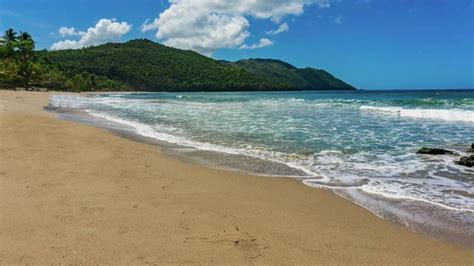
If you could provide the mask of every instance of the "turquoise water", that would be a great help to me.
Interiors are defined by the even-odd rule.
[[[456,156],[429,156],[416,154],[417,149],[426,146],[440,147],[454,150],[463,155],[474,140],[474,91],[470,91],[324,92],[186,93],[138,93],[106,94],[86,97],[58,95],[52,97],[51,106],[80,109],[97,118],[117,123],[141,135],[202,150],[207,150],[262,159],[283,164],[295,170],[293,176],[309,186],[332,189],[342,196],[362,205],[381,217],[394,219],[407,225],[426,224],[445,231],[463,233],[469,236],[474,234],[474,170],[455,164]]]

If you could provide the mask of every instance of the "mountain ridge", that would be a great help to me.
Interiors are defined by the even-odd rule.
[[[122,43],[110,43],[76,50],[44,51],[37,51],[38,60],[48,76],[40,85],[48,88],[60,90],[126,90],[157,91],[235,91],[330,90],[354,90],[355,88],[325,71],[312,68],[298,68],[282,60],[257,58],[245,59],[234,62],[213,59],[188,50],[183,50],[166,46],[146,39],[137,39]]]

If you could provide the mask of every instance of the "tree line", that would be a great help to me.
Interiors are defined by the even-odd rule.
[[[30,34],[26,32],[16,32],[12,29],[8,29],[0,39],[0,87],[8,89],[19,87],[29,89],[32,83],[40,77],[40,68],[37,62],[34,50],[35,48],[35,43]]]
[[[50,90],[79,91],[104,90],[124,90],[129,88],[123,83],[108,79],[107,77],[100,77],[85,71],[80,72],[74,71],[70,71],[58,64],[52,64],[41,55],[48,51],[35,51],[35,42],[30,34],[26,32],[17,32],[10,28],[0,37],[0,89],[22,89],[31,90],[37,88],[46,88]]]
[[[354,88],[324,71],[310,68],[299,69],[281,61],[260,59],[239,61],[235,63],[218,61],[192,51],[173,48],[145,39],[131,40],[125,43],[109,43],[80,49],[55,51],[35,50],[35,43],[30,34],[8,29],[0,39],[0,88],[7,89],[23,88],[27,89],[44,88],[51,90],[74,91],[118,91],[122,90],[135,91],[236,91],[291,90],[352,89]]]

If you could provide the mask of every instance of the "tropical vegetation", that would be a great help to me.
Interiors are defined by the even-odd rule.
[[[35,43],[29,34],[25,32],[16,33],[13,29],[8,29],[0,40],[0,86],[7,88],[22,87],[29,88],[31,84],[40,78],[40,74],[39,66],[36,61],[36,55],[34,51]]]
[[[109,43],[102,45],[74,50],[49,51],[47,50],[35,51],[35,42],[27,32],[16,33],[13,29],[8,29],[0,40],[0,88],[26,88],[39,87],[51,90],[80,91],[105,91],[109,90],[152,91],[222,91],[277,90],[316,90],[353,89],[353,87],[324,71],[311,68],[300,69],[282,61],[267,59],[253,59],[234,62],[217,61],[194,52],[169,47],[144,39],[131,40],[125,43]]]

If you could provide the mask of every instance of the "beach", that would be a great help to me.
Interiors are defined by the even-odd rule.
[[[428,238],[382,220],[365,209],[339,197],[329,191],[312,188],[292,179],[248,175],[204,167],[165,156],[158,147],[119,137],[105,130],[59,119],[43,109],[52,93],[0,91],[0,264],[127,264],[164,263],[183,264],[187,263],[278,264],[440,264],[473,265],[474,251]]]

